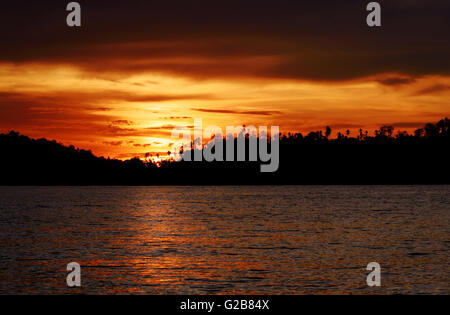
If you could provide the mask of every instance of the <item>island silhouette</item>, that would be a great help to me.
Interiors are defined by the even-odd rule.
[[[291,133],[280,135],[280,162],[278,170],[273,173],[260,173],[261,161],[248,162],[176,162],[172,159],[156,162],[150,159],[133,158],[125,161],[95,156],[91,151],[80,149],[44,139],[32,139],[15,131],[0,135],[0,185],[239,185],[250,184],[254,185],[353,184],[450,184],[450,170],[448,152],[450,145],[450,120],[445,118],[436,123],[429,123],[412,134],[396,130],[391,126],[383,126],[370,135],[361,129],[355,137],[351,137],[349,131],[343,133],[339,132],[335,138],[331,138],[332,131],[330,127],[304,135],[300,133]],[[247,158],[250,136],[246,136]]]

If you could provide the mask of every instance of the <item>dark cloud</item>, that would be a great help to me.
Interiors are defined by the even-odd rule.
[[[86,127],[91,124],[110,121],[112,117],[104,115],[90,113],[90,110],[82,110],[65,99],[57,99],[48,95],[29,95],[17,93],[8,93],[2,92],[0,95],[0,124],[3,126],[10,126],[41,125],[46,127],[58,125],[68,127],[68,124],[83,125]]]
[[[133,123],[132,121],[126,120],[116,120],[111,123],[114,125],[132,125]]]
[[[168,117],[161,117],[157,119],[166,120],[177,120],[192,119],[192,117],[188,116],[172,116]]]
[[[450,27],[450,2],[446,0],[414,1],[410,0],[382,1],[382,28],[370,28],[365,25],[367,0],[332,0],[310,1],[267,0],[163,1],[136,0],[132,1],[81,0],[83,28],[70,28],[65,25],[65,1],[54,0],[24,3],[14,0],[3,0],[1,7],[3,13],[0,34],[3,44],[0,53],[0,61],[61,63],[75,65],[93,73],[104,71],[127,73],[146,71],[162,71],[200,78],[231,76],[247,76],[318,80],[343,80],[383,73],[397,73],[410,76],[450,73],[448,31]],[[388,80],[384,84],[406,84],[396,80]]]
[[[277,111],[241,111],[237,110],[221,109],[208,109],[192,108],[191,110],[202,112],[213,113],[224,114],[228,114],[249,115],[257,115],[268,116],[272,115],[281,114],[281,112]]]
[[[101,126],[98,131],[100,131],[103,135],[110,136],[136,136],[139,130],[134,128],[124,128],[110,124],[111,125],[105,126]]]
[[[163,138],[172,136],[172,131],[175,126],[169,125],[153,127],[141,128],[133,128],[123,127],[111,124],[106,126],[99,126],[95,131],[104,136],[111,137],[118,137],[122,136],[127,137],[148,137]]]
[[[111,111],[112,109],[113,108],[101,107],[92,107],[88,108],[85,108],[85,110],[94,111]]]
[[[123,153],[115,155],[114,158],[119,159],[127,159],[131,158],[136,157],[143,159],[145,159],[148,157],[156,157],[157,155],[160,156],[165,154],[168,152],[164,152],[152,151],[153,152],[140,153],[134,152],[136,153],[130,152],[132,153]]]
[[[123,142],[124,141],[104,141],[103,143],[108,145],[115,146],[121,146]]]
[[[142,159],[143,159],[147,156],[146,155],[145,153],[121,153],[123,154],[118,154],[113,157],[116,159],[129,159],[135,157]]]
[[[450,90],[450,86],[449,85],[437,84],[420,90],[414,93],[414,95],[421,95],[437,93],[441,92],[448,91]]]
[[[129,102],[160,102],[178,100],[183,100],[206,99],[214,99],[214,97],[210,95],[200,94],[183,94],[181,95],[143,95],[145,96],[131,95],[124,96],[123,95],[122,100]]]
[[[415,78],[407,77],[392,77],[384,79],[383,79],[376,81],[384,85],[393,86],[401,85],[405,85],[410,84],[415,82],[416,80]]]
[[[147,147],[151,146],[151,144],[133,144],[134,147]]]
[[[29,94],[23,93],[18,93],[0,92],[0,106],[7,107],[9,103],[11,107],[17,106],[30,108],[35,110],[37,108],[41,109],[46,108],[46,111],[63,111],[74,110],[86,112],[91,112],[96,111],[107,112],[114,109],[97,105],[102,102],[109,101],[121,101],[133,103],[146,102],[150,103],[157,102],[162,102],[178,100],[217,99],[213,96],[208,94],[142,94],[135,94],[118,90],[105,89],[100,91],[79,91],[75,92],[69,91],[59,92],[34,92]],[[117,120],[113,124],[130,124],[133,122]],[[15,110],[13,107],[8,110]]]
[[[143,128],[146,130],[172,130],[178,126],[175,125],[164,125],[160,126],[149,127]],[[188,128],[193,128],[193,126],[185,126]]]

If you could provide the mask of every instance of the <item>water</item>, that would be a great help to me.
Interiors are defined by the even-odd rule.
[[[450,186],[240,186],[236,187],[0,187],[0,294],[21,293],[64,294],[68,293],[109,294],[343,294],[415,293],[449,294]],[[82,287],[77,290],[66,286],[66,265],[73,261],[81,263]],[[366,286],[366,265],[373,260],[382,266],[382,285],[379,289]]]

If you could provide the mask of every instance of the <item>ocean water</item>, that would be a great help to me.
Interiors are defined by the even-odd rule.
[[[450,186],[232,186],[228,187],[0,187],[0,294],[303,294],[449,294]],[[67,266],[71,261],[81,264],[82,288],[70,288],[66,286]],[[381,287],[368,287],[366,265],[377,261],[381,266]]]

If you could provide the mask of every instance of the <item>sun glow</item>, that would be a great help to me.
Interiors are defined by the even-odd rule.
[[[61,65],[0,63],[0,91],[2,106],[2,118],[0,128],[4,131],[14,129],[33,137],[45,137],[84,148],[92,149],[95,154],[123,159],[135,156],[144,157],[146,153],[167,155],[175,141],[171,137],[171,130],[177,126],[192,126],[195,118],[202,118],[205,124],[224,127],[230,125],[279,125],[281,132],[323,130],[327,124],[334,130],[357,132],[361,128],[371,131],[383,124],[398,124],[402,130],[412,130],[423,122],[434,121],[449,113],[449,94],[450,78],[434,76],[419,78],[406,85],[389,85],[389,78],[399,74],[387,74],[351,81],[336,83],[279,79],[243,78],[221,78],[201,80],[164,73],[151,72],[132,75],[119,73],[97,74],[85,71],[80,68]]]

